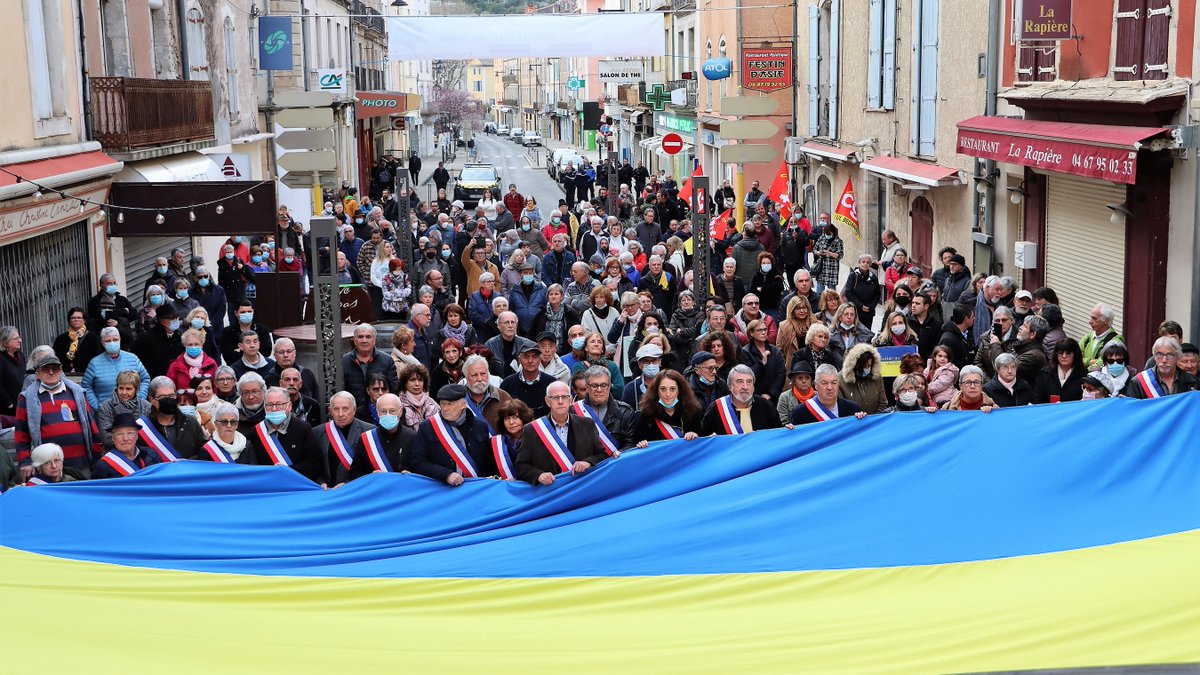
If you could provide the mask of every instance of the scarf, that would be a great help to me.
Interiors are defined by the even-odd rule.
[[[114,416],[123,412],[133,414],[138,417],[142,417],[144,415],[141,404],[141,400],[136,397],[128,401],[121,400],[114,389],[111,399]]]
[[[214,433],[211,440],[215,441],[219,446],[227,452],[234,461],[237,461],[244,449],[247,443],[247,439],[239,432],[235,432],[235,437],[233,443],[229,444],[225,443],[219,436],[219,434]]]
[[[602,310],[593,306],[592,311],[597,317],[603,320],[606,320],[610,311],[612,311],[612,307],[610,305],[606,305]]]
[[[429,399],[427,393],[423,392],[419,394],[413,394],[407,391],[403,391],[400,396],[403,405],[408,406],[420,410],[425,407]]]
[[[201,351],[201,355],[194,359],[188,356],[186,350],[182,355],[183,360],[188,367],[188,373],[190,378],[195,378],[201,374],[201,368],[204,362],[205,355],[203,351]]]
[[[444,373],[446,373],[447,377],[450,382],[456,382],[463,378],[463,360],[452,364],[443,360],[442,367]]]
[[[815,390],[810,387],[810,391],[806,394],[803,394],[793,386],[792,392],[796,399],[798,403],[803,403],[812,398],[815,394]]]
[[[466,335],[470,329],[470,325],[464,321],[460,323],[459,328],[456,328],[447,323],[443,325],[443,331],[447,337],[451,337],[459,340],[466,348],[467,344]]]
[[[546,329],[558,336],[562,335],[563,322],[565,310],[565,305],[560,304],[558,309],[554,310],[547,304],[543,310],[546,321]]]
[[[69,328],[67,332],[71,341],[66,354],[68,360],[73,360],[75,356],[80,340],[86,335],[87,331],[86,327],[82,327],[77,331]]]

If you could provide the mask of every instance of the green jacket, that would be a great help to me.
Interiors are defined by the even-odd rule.
[[[1103,351],[1108,345],[1114,342],[1125,344],[1125,338],[1111,326],[1107,331],[1099,335],[1091,332],[1081,340],[1080,345],[1085,366],[1090,369],[1104,365],[1100,362]]]

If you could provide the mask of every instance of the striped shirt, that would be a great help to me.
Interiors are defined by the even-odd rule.
[[[56,393],[39,389],[39,400],[41,404],[41,443],[56,443],[63,448],[64,466],[90,468],[80,416],[74,398],[66,388]],[[30,462],[31,438],[25,397],[23,393],[18,401],[14,434],[18,464],[24,466]],[[101,455],[100,436],[95,423],[95,416],[89,406],[84,413],[91,428],[92,439],[97,442],[93,446],[94,457]]]

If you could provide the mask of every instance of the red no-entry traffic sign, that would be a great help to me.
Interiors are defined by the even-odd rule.
[[[663,151],[670,155],[674,155],[680,152],[683,147],[683,139],[679,134],[673,133],[669,133],[663,137],[661,145]]]

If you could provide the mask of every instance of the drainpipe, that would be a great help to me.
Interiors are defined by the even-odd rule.
[[[988,17],[988,40],[985,69],[985,115],[995,116],[997,111],[999,59],[1000,55],[999,44],[1001,0],[989,0]],[[995,212],[996,190],[1000,177],[995,160],[989,159],[984,162],[984,176],[993,177],[983,196],[984,208],[982,227],[982,243],[992,250],[992,264],[995,265],[994,239],[995,231]]]
[[[1193,194],[1194,211],[1193,228],[1193,261],[1200,260],[1200,145],[1193,148],[1192,153],[1196,177],[1195,182],[1195,190]],[[1200,274],[1193,265],[1192,272],[1192,282],[1190,328],[1189,334],[1194,343],[1200,335]]]
[[[78,0],[74,3],[77,16],[79,39],[79,65],[81,76],[80,96],[83,121],[83,132],[82,139],[87,140],[94,140],[92,112],[90,106],[91,95],[89,70],[87,62],[86,49],[85,24],[82,4],[82,0]]]

